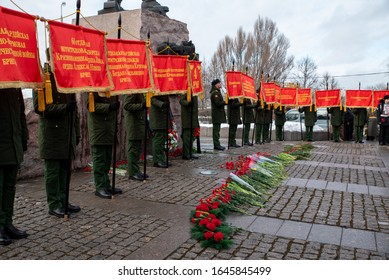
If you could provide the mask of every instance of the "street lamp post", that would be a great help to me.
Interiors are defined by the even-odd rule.
[[[62,10],[63,6],[66,6],[66,2],[62,2],[61,5],[61,22],[63,22],[63,15]]]

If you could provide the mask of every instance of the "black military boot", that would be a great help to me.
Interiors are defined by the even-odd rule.
[[[5,232],[4,228],[2,228],[4,227],[0,228],[0,245],[8,245],[12,243],[12,241],[9,237]]]

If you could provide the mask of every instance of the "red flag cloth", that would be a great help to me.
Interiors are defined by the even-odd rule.
[[[0,6],[0,88],[34,88],[43,87],[43,74],[38,51],[37,45],[36,24],[33,16],[6,8]]]
[[[113,95],[121,94],[142,93],[154,90],[153,89],[149,70],[151,66],[148,65],[146,42],[142,41],[113,39],[107,39],[108,57],[108,64],[111,74],[114,86],[114,90],[110,92]]]
[[[297,93],[297,105],[300,106],[311,106],[312,104],[312,99],[311,90],[310,88],[302,89],[298,88]]]
[[[89,29],[79,26],[72,25],[54,21],[48,21],[50,36],[51,66],[56,80],[58,91],[62,93],[75,93],[96,91],[99,92],[105,92],[113,89],[113,83],[108,68],[107,63],[105,34],[101,31]]]
[[[389,90],[377,90],[373,91],[373,107],[378,107],[378,105],[381,99],[383,99],[385,95],[389,95]]]
[[[153,55],[153,67],[156,83],[159,87],[159,94],[186,94],[188,89],[187,59],[187,56],[167,55]]]
[[[243,73],[236,71],[226,71],[226,86],[229,99],[230,98],[239,98],[244,96],[243,94],[242,87],[241,74]]]
[[[275,103],[276,103],[280,104],[281,102],[281,87],[277,84],[275,82],[274,89],[274,93]]]
[[[244,97],[249,99],[257,101],[257,99],[258,99],[256,94],[255,85],[253,77],[250,76],[246,74],[242,73],[241,76],[242,84],[242,88]]]
[[[317,108],[324,107],[340,107],[341,105],[341,98],[340,89],[335,89],[331,90],[319,90],[315,92],[315,103]]]
[[[283,106],[297,106],[297,88],[281,88],[280,104]]]
[[[361,108],[372,107],[373,105],[373,94],[372,90],[346,90],[346,94],[345,105],[346,107],[357,108]]]
[[[190,75],[189,76],[191,92],[195,96],[200,94],[203,93],[202,73],[202,69],[201,62],[199,61],[188,61],[189,71]]]
[[[265,102],[268,104],[272,104],[276,102],[275,91],[276,86],[275,83],[269,82],[263,82],[261,85],[261,93]]]

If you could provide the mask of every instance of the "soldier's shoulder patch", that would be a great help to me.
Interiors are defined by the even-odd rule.
[[[217,93],[215,96],[215,98],[218,98],[219,97]]]

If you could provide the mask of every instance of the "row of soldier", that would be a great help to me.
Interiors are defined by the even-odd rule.
[[[122,107],[116,97],[108,97],[104,94],[94,92],[93,96],[95,111],[88,113],[88,131],[90,144],[92,148],[93,172],[95,187],[95,195],[101,198],[109,199],[114,194],[123,193],[120,188],[112,188],[109,175],[112,159],[112,151],[115,139],[115,119],[117,111],[121,106],[125,113],[125,124],[128,140],[127,144],[128,174],[130,180],[144,180],[148,176],[140,171],[139,163],[146,125],[146,102],[143,94],[124,95]],[[33,92],[34,109],[39,116],[39,153],[44,162],[45,185],[49,214],[61,218],[65,216],[66,192],[66,186],[70,177],[69,158],[75,158],[76,147],[80,140],[80,129],[76,102],[72,100],[72,95],[59,93],[52,73],[50,77],[52,86],[53,104],[47,105],[44,111],[39,110],[37,92]],[[0,118],[2,128],[0,132],[0,245],[9,245],[13,239],[25,238],[29,235],[25,231],[17,229],[13,224],[13,208],[16,190],[15,186],[18,170],[23,158],[23,152],[27,150],[28,131],[24,111],[24,103],[21,89],[0,89]],[[240,147],[236,142],[237,125],[241,123],[240,110],[243,105],[244,145],[253,145],[249,139],[251,123],[255,123],[255,144],[262,144],[270,141],[269,133],[272,122],[272,106],[252,102],[246,98],[243,104],[237,99],[230,99],[228,108],[229,124],[229,147]],[[169,123],[165,121],[169,108],[169,96],[155,96],[151,99],[150,118],[150,127],[153,131],[152,145],[153,167],[166,168],[168,164],[165,142]],[[183,148],[183,160],[198,159],[191,151],[194,129],[199,127],[198,117],[198,99],[194,96],[189,102],[186,95],[182,95],[180,100],[181,108]],[[214,150],[225,150],[220,143],[220,132],[221,124],[226,122],[225,102],[221,93],[221,82],[217,79],[212,81],[211,96]],[[299,110],[305,112],[306,140],[312,141],[313,127],[316,121],[316,112],[309,107],[304,107]],[[362,129],[366,122],[366,109],[354,109],[354,124],[357,129],[355,142],[362,142]],[[282,128],[285,122],[285,112],[279,107],[274,109],[276,132],[276,140],[282,140]],[[389,123],[388,115],[389,97],[385,96],[380,113],[380,124],[387,127]],[[81,207],[67,203],[66,208],[69,213],[79,212]],[[336,120],[338,113],[342,114],[341,108],[330,108],[332,120]],[[340,123],[332,122],[335,142],[339,134],[335,131]],[[384,138],[387,142],[389,138]]]

